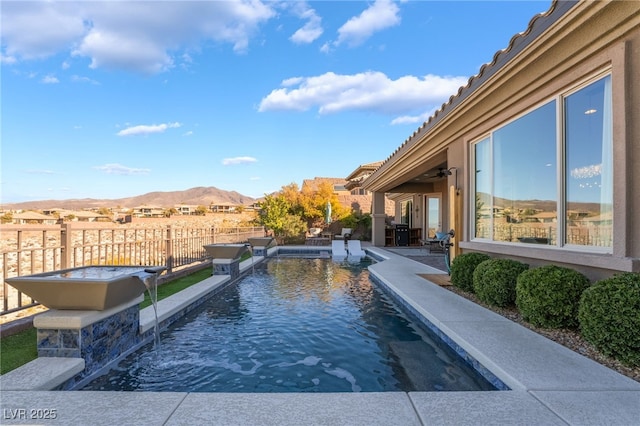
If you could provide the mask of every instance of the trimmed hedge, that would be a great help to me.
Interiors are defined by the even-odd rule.
[[[536,326],[547,328],[575,328],[579,325],[578,318],[578,308],[581,294],[590,284],[588,279],[580,273],[571,269],[554,265],[549,265],[530,269],[521,273],[517,280],[516,291],[516,305],[525,320]]]
[[[599,281],[584,291],[580,301],[578,315],[582,336],[604,354],[632,366],[640,366],[640,273],[623,273],[607,279]]]
[[[480,300],[490,305],[502,307],[514,305],[516,297],[516,287],[517,277],[523,272],[528,269],[528,265],[511,259],[492,259],[481,262],[476,268],[473,274],[473,286],[476,294]]]
[[[474,292],[473,283],[473,273],[477,266],[484,261],[490,259],[489,255],[482,253],[464,253],[455,257],[451,266],[451,283],[462,290],[470,292]]]

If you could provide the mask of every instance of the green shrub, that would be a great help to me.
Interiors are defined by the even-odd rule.
[[[473,274],[473,284],[474,290],[479,299],[488,304],[501,307],[506,307],[515,303],[516,295],[516,281],[518,276],[523,272],[528,269],[528,265],[514,260],[506,259],[491,259],[482,262],[478,265]]]
[[[455,257],[451,266],[451,283],[462,290],[473,292],[473,274],[476,267],[482,262],[491,258],[488,255],[483,253],[464,253]]]
[[[634,366],[640,366],[640,273],[622,273],[611,278],[599,281],[585,291],[580,300],[578,315],[582,336],[604,354],[615,358],[626,364]]]
[[[550,265],[531,269],[521,273],[517,280],[516,291],[516,305],[525,320],[536,326],[548,328],[576,328],[578,324],[578,308],[581,294],[589,285],[588,279],[580,273],[571,269],[554,265]]]

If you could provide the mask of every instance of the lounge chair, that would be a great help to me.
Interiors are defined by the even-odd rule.
[[[352,231],[352,229],[350,228],[342,228],[341,234],[337,234],[333,237],[336,239],[343,240],[347,240],[351,237]]]
[[[362,250],[360,240],[348,240],[347,243],[347,248],[348,254],[349,256],[353,256],[362,257],[366,255],[365,251]]]
[[[344,241],[338,240],[332,240],[332,255],[334,258],[337,257],[346,257],[348,254],[345,248],[345,246]]]

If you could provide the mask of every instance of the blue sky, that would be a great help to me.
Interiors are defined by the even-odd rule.
[[[127,197],[155,191],[177,191],[199,186],[213,186],[256,198],[313,177],[347,177],[358,165],[386,159],[449,97],[520,32],[525,31],[532,17],[548,9],[551,1],[259,1],[139,1],[43,2],[2,0],[1,7],[1,203],[35,200]]]

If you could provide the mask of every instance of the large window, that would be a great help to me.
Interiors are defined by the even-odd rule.
[[[545,104],[500,128],[473,145],[475,214],[474,238],[494,241],[561,246],[570,245],[612,247],[612,198],[611,77],[607,76],[575,91]]]

